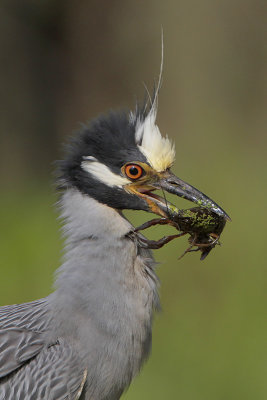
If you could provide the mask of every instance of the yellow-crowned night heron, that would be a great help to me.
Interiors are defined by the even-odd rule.
[[[165,217],[176,212],[176,208],[153,192],[157,189],[163,190],[208,207],[220,216],[227,217],[224,211],[205,195],[175,176],[170,170],[175,158],[174,148],[168,138],[162,136],[156,124],[156,96],[150,107],[137,107],[134,113],[112,113],[98,118],[82,129],[70,143],[65,159],[59,163],[60,206],[66,240],[65,257],[57,273],[54,292],[46,298],[23,304],[0,307],[0,399],[55,400],[67,399],[118,400],[149,355],[151,343],[151,328],[153,311],[159,307],[154,261],[149,248],[150,241],[135,232],[134,228],[122,213],[122,209],[144,210]]]

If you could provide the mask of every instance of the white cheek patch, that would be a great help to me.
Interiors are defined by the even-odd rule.
[[[97,161],[89,161],[89,158],[88,161],[83,161],[81,164],[82,169],[87,172],[91,174],[94,178],[107,185],[111,187],[115,186],[120,188],[127,184],[131,183],[131,181],[126,178],[116,174],[110,170],[107,166]]]

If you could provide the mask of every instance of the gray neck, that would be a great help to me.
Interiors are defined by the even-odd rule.
[[[117,211],[105,205],[100,203],[86,195],[81,194],[77,189],[68,189],[63,195],[60,202],[61,216],[64,221],[64,234],[66,238],[67,249],[72,247],[73,244],[90,237],[95,239],[116,240],[124,236],[132,227],[130,223]]]
[[[157,280],[154,270],[154,262],[149,251],[139,248],[135,242],[125,236],[132,228],[131,224],[118,212],[74,190],[67,190],[63,196],[61,202],[62,216],[65,220],[64,231],[66,238],[66,252],[63,263],[57,272],[56,290],[50,297],[52,317],[52,328],[49,333],[48,342],[61,336],[74,343],[90,375],[90,384],[97,382],[94,399],[118,399],[124,388],[128,386],[132,378],[139,370],[141,365],[148,355],[150,348],[153,310],[158,307]],[[110,377],[110,386],[107,382],[106,376]],[[114,396],[109,394],[114,392]]]
[[[79,285],[86,285],[98,277],[94,275],[101,275],[101,270],[107,269],[107,265],[103,265],[104,260],[114,261],[119,254],[113,254],[111,250],[115,247],[121,247],[123,242],[125,242],[125,236],[133,227],[119,212],[107,206],[100,203],[86,195],[81,194],[78,190],[72,189],[68,189],[62,196],[60,205],[61,211],[61,216],[64,222],[63,231],[65,238],[65,251],[64,262],[57,272],[56,286],[60,291],[76,281],[76,285],[81,278],[81,273],[85,273]],[[108,265],[109,272],[111,272],[113,263],[109,262]]]
[[[61,215],[64,220],[64,235],[66,239],[65,254],[62,266],[57,270],[55,285],[56,289],[52,297],[56,311],[64,320],[69,313],[88,314],[93,318],[97,318],[101,313],[101,308],[109,306],[110,302],[117,302],[117,297],[121,295],[120,291],[129,289],[121,285],[126,278],[131,285],[133,266],[137,251],[136,245],[124,236],[133,228],[131,224],[117,211],[92,199],[74,189],[68,189],[61,198]]]

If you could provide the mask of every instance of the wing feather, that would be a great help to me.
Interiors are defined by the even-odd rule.
[[[59,338],[56,343],[48,345],[45,343],[43,334],[48,328],[49,322],[48,302],[46,298],[34,302],[15,305],[5,306],[0,308],[0,400],[78,400],[82,393],[86,381],[87,371],[82,365],[77,353],[67,342]]]
[[[27,303],[4,306],[0,307],[0,329],[15,328],[21,328],[41,332],[45,331],[47,327],[49,322],[48,313],[48,303],[47,298],[42,299]]]
[[[72,347],[68,345],[66,341],[60,339],[56,344],[45,348],[35,357],[16,371],[0,380],[0,400],[12,400],[16,399],[39,400],[77,400],[80,398],[86,379],[87,370],[83,367],[80,359],[75,351]]]
[[[45,344],[42,338],[42,334],[46,329],[49,323],[47,303],[47,299],[42,299],[33,302],[8,306],[0,307],[0,378],[10,373],[20,367],[23,363],[36,356]]]
[[[5,330],[0,330],[0,378],[10,373],[14,370],[18,368],[25,362],[36,355],[41,350],[44,345],[44,342],[40,334],[32,331],[28,331],[20,329],[7,329]]]

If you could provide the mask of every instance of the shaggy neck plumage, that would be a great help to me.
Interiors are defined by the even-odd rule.
[[[61,200],[62,216],[65,222],[64,231],[66,238],[66,252],[63,264],[59,269],[56,281],[56,290],[49,298],[52,316],[51,321],[52,326],[47,336],[47,342],[51,343],[61,337],[65,338],[75,346],[84,366],[90,373],[90,383],[94,391],[94,399],[111,399],[119,398],[122,392],[139,370],[149,353],[151,340],[151,328],[153,313],[158,304],[157,281],[153,274],[154,263],[148,250],[139,250],[134,242],[124,236],[133,226],[116,211],[82,194],[76,190],[72,189],[66,191]],[[109,397],[113,390],[116,397]],[[104,394],[100,391],[105,388]]]
[[[120,243],[120,239],[124,240],[125,235],[132,229],[131,224],[117,211],[107,206],[100,203],[86,195],[82,194],[77,189],[67,189],[61,198],[60,206],[61,210],[61,217],[63,220],[63,233],[65,237],[65,254],[62,266],[58,269],[59,274],[56,282],[61,286],[65,284],[64,279],[61,283],[61,276],[67,271],[75,276],[79,267],[85,267],[89,270],[93,269],[99,260],[109,256],[108,251],[109,246]],[[97,248],[98,253],[94,254]]]
[[[77,190],[72,189],[66,191],[61,200],[62,216],[65,222],[64,231],[66,238],[66,251],[63,263],[57,272],[56,289],[51,298],[53,311],[57,316],[57,324],[54,328],[55,335],[61,335],[62,320],[64,323],[64,330],[68,332],[70,336],[77,335],[77,330],[80,325],[80,320],[87,321],[91,326],[114,335],[124,334],[130,337],[135,327],[140,325],[140,318],[149,321],[152,315],[152,309],[157,307],[158,300],[156,287],[157,281],[151,269],[155,265],[150,253],[144,250],[144,254],[139,255],[136,245],[124,236],[132,229],[132,225],[115,210],[99,203],[85,195],[80,194]],[[125,298],[129,299],[127,304],[121,300]],[[143,287],[141,297],[139,292],[140,287]],[[116,316],[122,315],[121,322]],[[150,271],[146,276],[146,268]]]
[[[98,202],[92,198],[86,195],[81,193],[76,189],[67,189],[60,199],[61,218],[63,219],[63,231],[66,241],[67,249],[73,243],[90,236],[96,239],[107,238],[113,237],[114,239],[124,236],[131,228],[130,224],[118,211]]]
[[[83,306],[90,305],[90,313],[94,309],[93,303],[99,301],[99,297],[104,296],[105,285],[112,285],[112,282],[122,275],[127,275],[127,271],[133,264],[133,254],[129,254],[125,250],[126,235],[132,228],[131,224],[117,211],[94,200],[86,195],[81,194],[77,189],[67,189],[61,198],[61,216],[64,221],[63,233],[66,238],[65,252],[63,263],[57,272],[57,276],[55,284],[56,289],[54,297],[56,302],[63,308],[76,309],[81,310]],[[102,302],[98,302],[98,309],[101,303]]]

